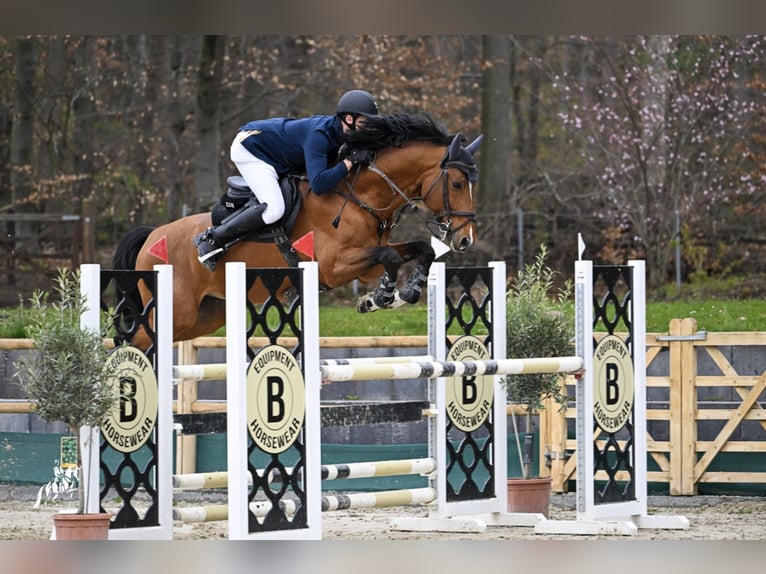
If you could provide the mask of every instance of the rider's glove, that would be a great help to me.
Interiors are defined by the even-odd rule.
[[[375,155],[374,151],[363,149],[358,149],[350,152],[347,157],[352,163],[356,165],[360,164],[362,165],[366,165],[374,161]]]

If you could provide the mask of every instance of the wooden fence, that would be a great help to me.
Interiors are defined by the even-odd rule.
[[[59,267],[77,268],[82,263],[89,263],[95,261],[95,220],[87,203],[82,214],[49,214],[0,212],[0,225],[3,231],[0,235],[0,251],[4,262],[0,269],[0,304],[5,306],[16,305],[19,295],[25,300],[36,289],[47,290],[48,286],[44,276],[54,277]]]
[[[766,400],[766,332],[699,333],[695,319],[672,319],[667,334],[647,334],[647,450],[657,468],[648,472],[648,482],[667,483],[670,495],[695,495],[700,483],[729,483],[766,484],[766,410],[762,405]],[[568,482],[576,477],[576,440],[572,435],[575,409],[569,408],[562,414],[554,402],[541,411],[541,475],[551,475],[554,492],[566,492]],[[722,453],[760,453],[762,463],[757,470],[711,470]],[[738,372],[732,364],[733,348],[749,350],[761,361],[742,361],[750,373]],[[569,379],[566,383],[570,394],[574,395],[574,381]]]

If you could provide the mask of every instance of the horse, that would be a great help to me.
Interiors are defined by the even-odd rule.
[[[417,302],[435,254],[430,241],[418,240],[400,243],[389,243],[390,234],[404,211],[417,212],[430,234],[448,243],[451,251],[464,253],[477,239],[474,202],[478,169],[473,157],[483,136],[466,145],[460,133],[451,134],[428,114],[397,114],[367,117],[364,128],[349,134],[346,152],[357,148],[374,150],[374,159],[368,164],[354,167],[339,188],[320,196],[312,193],[306,181],[299,182],[300,208],[289,232],[289,241],[294,242],[312,232],[321,290],[337,288],[358,279],[361,283],[380,282],[375,290],[360,297],[357,303],[357,311],[365,313]],[[225,324],[225,261],[244,261],[248,267],[285,267],[289,264],[276,244],[240,241],[231,246],[212,272],[199,263],[193,238],[211,225],[211,212],[190,215],[155,228],[143,226],[128,232],[122,239],[113,256],[112,269],[150,270],[159,262],[173,265],[173,339],[178,342],[209,334]],[[418,262],[403,287],[396,290],[397,275],[401,265],[414,259]],[[254,304],[261,304],[267,295],[254,286],[247,296]],[[149,344],[145,334],[137,332],[130,343],[142,348]],[[151,296],[144,286],[139,288],[144,306]],[[163,250],[151,248],[163,244]]]

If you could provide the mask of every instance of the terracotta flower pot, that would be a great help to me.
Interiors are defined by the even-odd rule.
[[[551,486],[551,477],[529,478],[528,479],[518,478],[511,478],[507,480],[508,505],[508,512],[517,513],[538,513],[542,514],[547,518],[549,513]]]
[[[111,517],[111,513],[84,514],[64,513],[58,513],[53,516],[56,533],[56,540],[107,540],[109,531]]]

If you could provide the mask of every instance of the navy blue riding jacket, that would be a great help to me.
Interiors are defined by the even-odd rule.
[[[335,188],[345,177],[348,172],[343,161],[333,165],[336,159],[338,149],[343,142],[343,133],[340,121],[336,116],[317,115],[304,118],[275,118],[251,121],[240,128],[240,131],[252,131],[256,132],[243,140],[242,144],[250,153],[273,166],[279,176],[305,172],[314,193],[320,195]]]

